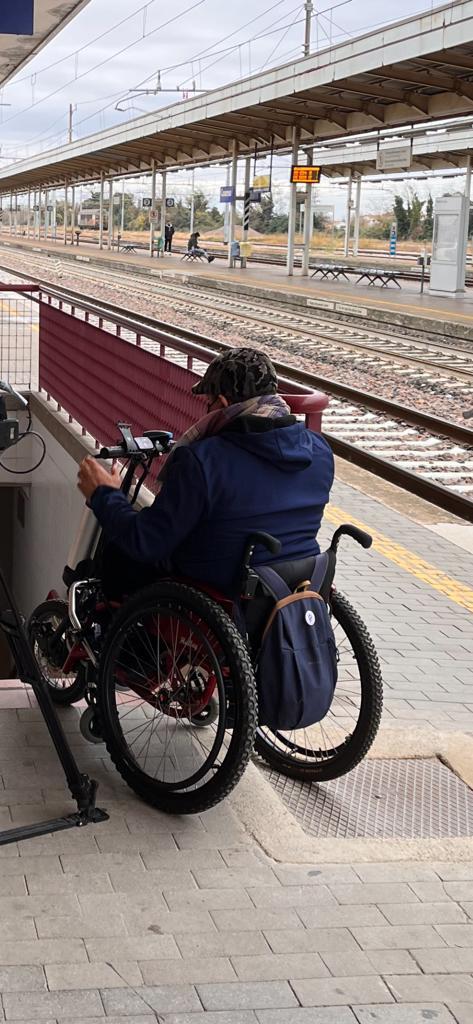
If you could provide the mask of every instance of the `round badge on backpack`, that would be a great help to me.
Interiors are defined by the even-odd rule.
[[[309,609],[309,610],[306,611],[305,615],[305,619],[306,623],[310,626],[313,626],[315,623],[315,615],[313,611]]]

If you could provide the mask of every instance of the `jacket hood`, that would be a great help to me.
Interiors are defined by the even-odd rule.
[[[273,420],[273,429],[242,432],[230,430],[221,433],[220,437],[229,443],[240,448],[288,473],[296,472],[309,467],[313,462],[315,436],[302,423],[297,422],[282,426],[276,425],[279,421]]]

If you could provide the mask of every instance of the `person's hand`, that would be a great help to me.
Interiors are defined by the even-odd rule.
[[[79,469],[77,486],[87,500],[92,496],[97,487],[103,485],[119,489],[121,485],[120,470],[119,466],[113,466],[111,473],[93,458],[89,456],[82,460]]]

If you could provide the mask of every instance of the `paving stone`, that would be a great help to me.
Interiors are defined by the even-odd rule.
[[[342,906],[331,906],[329,912],[329,922],[327,909],[320,907],[297,908],[297,912],[304,925],[308,928],[326,927],[329,923],[330,927],[376,927],[385,925],[385,918],[377,907],[365,905],[348,905]]]
[[[356,1006],[352,1009],[359,1024],[457,1024],[450,1011],[439,1003],[420,1003],[422,1004],[410,1005],[406,1004],[390,1006]],[[470,1024],[471,1017],[467,1023]]]
[[[449,946],[468,947],[473,947],[473,924],[443,925],[436,925],[436,931]]]
[[[73,916],[51,917],[44,915],[36,919],[36,927],[39,938],[110,938],[128,935],[123,918],[117,914],[109,914],[105,916],[83,916],[79,914]]]
[[[207,933],[198,935],[177,934],[174,938],[181,953],[184,958],[200,957],[244,955],[249,956],[268,953],[269,946],[261,932],[234,932]]]
[[[44,913],[54,916],[62,916],[75,913],[78,908],[77,897],[67,894],[33,895],[15,897],[0,897],[0,920],[10,917],[37,917]]]
[[[337,906],[334,898],[327,886],[321,884],[316,886],[267,886],[248,888],[248,892],[254,905],[259,908],[305,907],[312,905]]]
[[[60,861],[64,873],[73,875],[98,873],[121,869],[128,873],[139,873],[144,876],[146,868],[138,852],[99,852],[81,855],[65,854],[61,856]],[[34,864],[29,870],[35,870]]]
[[[53,993],[6,993],[3,997],[4,1010],[6,1020],[24,1021],[30,1019],[35,1021],[39,1019],[78,1018],[103,1017],[104,1013],[102,1001],[98,992],[88,991],[84,992],[76,991],[75,992]]]
[[[304,1006],[346,1005],[361,1003],[362,999],[375,1003],[388,1003],[393,1002],[393,998],[385,983],[380,977],[372,976],[366,976],[359,978],[354,977],[344,978],[332,978],[316,980],[307,980],[293,981],[292,986],[300,1003]]]
[[[194,1013],[186,1014],[174,1014],[166,1015],[165,1024],[257,1024],[257,1018],[254,1011],[231,1011],[225,1011],[209,1012],[198,1014]]]
[[[0,967],[0,992],[31,991],[46,990],[46,985],[44,973],[41,967],[37,966],[11,966],[9,967]]]
[[[366,975],[375,975],[379,973],[374,967],[372,962],[364,952],[352,950],[348,952],[324,952],[321,954],[324,962],[333,976],[338,977],[350,977]]]
[[[127,961],[153,959],[169,959],[180,956],[173,938],[169,935],[158,935],[149,932],[147,936],[135,936],[99,939],[85,939],[85,945],[90,961],[95,962],[109,961],[113,959]]]
[[[449,975],[440,974],[389,976],[387,982],[397,1001],[417,1002],[430,1000],[447,1003],[454,1001],[473,1003],[473,978],[467,974]]]
[[[424,925],[416,926],[401,926],[366,928],[362,927],[353,928],[353,934],[360,945],[364,950],[381,949],[407,949],[440,947],[445,945],[444,941],[439,933],[433,927]],[[454,927],[466,927],[464,926],[450,926]]]
[[[431,903],[438,902],[447,902],[451,899],[442,881],[436,882],[415,882],[411,883],[411,887],[417,896],[422,901]]]
[[[329,972],[318,953],[310,953],[276,954],[275,953],[257,956],[241,956],[232,958],[232,963],[240,981],[258,981],[301,978],[316,978],[328,976]]]
[[[420,973],[420,970],[415,960],[411,954],[405,950],[399,949],[393,950],[380,950],[370,951],[366,954],[378,974],[382,975],[397,974],[405,974]]]
[[[277,864],[274,868],[274,873],[282,884],[286,886],[330,885],[341,884],[350,884],[358,881],[356,870],[351,867],[343,865],[298,866]],[[249,881],[248,885],[253,884]]]
[[[197,986],[197,990],[203,1006],[204,1010],[261,1009],[273,1007],[278,1008],[297,1006],[297,1001],[293,991],[286,981],[262,981],[254,983],[246,982],[235,982],[228,984],[206,984]]]
[[[447,902],[410,904],[405,906],[396,904],[380,905],[379,908],[391,924],[395,925],[440,924],[460,923],[466,921],[466,915],[460,906],[452,901]]]
[[[246,886],[244,887],[267,885],[274,886],[277,881],[275,872],[269,867],[260,863],[255,859],[251,859],[248,867],[236,868],[225,867],[218,869],[193,868],[193,875],[198,886],[203,889],[224,889]]]
[[[18,940],[35,939],[37,935],[33,919],[31,918],[16,918],[8,917],[0,920],[0,944],[2,940]],[[1,860],[0,862],[0,874],[1,872]]]
[[[253,909],[253,904],[246,890],[242,888],[225,888],[221,890],[215,889],[208,890],[196,889],[192,891],[168,890],[163,891],[164,898],[170,910],[192,910],[196,907],[202,907],[209,910],[228,909],[237,909],[248,906]]]
[[[331,951],[341,952],[346,951],[356,951],[360,948],[347,928],[315,928],[303,930],[267,930],[263,933],[273,953],[305,953]]]
[[[236,846],[248,846],[251,842],[250,837],[243,832],[234,832],[229,829],[218,833],[216,832],[212,833],[204,832],[184,833],[180,832],[174,833],[174,839],[177,845],[180,850],[223,850],[227,848],[233,848]]]
[[[139,852],[145,866],[149,870],[181,870],[185,868],[194,872],[203,868],[211,872],[222,870],[225,866],[224,854],[237,853],[231,847],[228,851],[208,850],[180,850],[174,845],[173,851],[165,850],[156,850],[152,843],[145,843],[142,847],[140,838],[130,836],[130,841]],[[237,851],[247,859],[250,855],[253,860],[254,855],[249,853],[248,849],[245,847],[244,851]],[[103,850],[103,840],[99,836],[96,841]]]
[[[451,947],[446,949],[427,949],[429,950],[416,949],[414,955],[417,962],[424,973],[473,973],[473,948],[455,948]]]
[[[128,1016],[132,1014],[145,1014],[150,1010],[160,1014],[165,1014],[177,1012],[202,1011],[202,1005],[193,986],[189,985],[180,985],[146,986],[135,991],[128,989],[107,989],[101,990],[101,994],[106,1015]]]
[[[184,911],[167,911],[148,909],[138,909],[134,911],[124,908],[124,919],[129,934],[138,936],[151,934],[174,935],[189,933],[193,935],[198,935],[202,932],[216,933],[216,926],[209,912],[202,909],[193,909],[191,913]],[[224,913],[234,913],[231,911],[225,912]]]
[[[79,990],[96,989],[104,987],[126,987],[126,983],[108,963],[86,963],[82,964],[52,964],[45,967],[49,990]]]
[[[156,1024],[157,1020],[156,1016],[153,1011],[149,1010],[146,1015],[109,1016],[105,1017],[83,1018],[73,1018],[73,1024]],[[60,1018],[56,1024],[65,1024],[66,1018]],[[55,1022],[45,1022],[45,1024],[55,1024]],[[69,1018],[66,1023],[69,1024]],[[23,1024],[23,1022],[18,1023]]]
[[[167,960],[163,963],[159,960],[152,960],[140,961],[140,967],[145,985],[174,984],[194,984],[208,982],[219,982],[236,981],[237,977],[234,969],[229,959],[223,956],[209,958],[197,957],[175,960]]]
[[[289,1010],[256,1011],[258,1024],[357,1024],[353,1011],[347,1007],[299,1008]]]
[[[472,1007],[471,1003],[450,1003],[449,1009],[453,1015],[456,1024],[471,1024],[472,1018]]]
[[[110,878],[106,873],[102,873],[57,875],[40,874],[38,875],[30,873],[26,876],[26,880],[29,893],[33,895],[47,893],[56,894],[68,892],[78,894],[100,893],[113,892]]]
[[[473,888],[471,881],[447,881],[443,884],[445,885],[445,890],[449,898],[458,901],[464,901],[471,900],[472,896]]]
[[[462,862],[458,863],[446,863],[436,864],[433,866],[436,872],[443,881],[473,881],[473,862]]]
[[[302,922],[293,909],[283,908],[280,912],[257,908],[253,909],[213,911],[211,917],[220,931],[231,931],[242,930],[247,931],[277,928],[282,929],[294,929],[303,927]]]
[[[2,858],[1,870],[3,878],[14,875],[24,875],[33,872],[37,875],[41,874],[48,875],[57,875],[62,876],[63,870],[59,856],[38,856],[37,857],[25,856]]]
[[[36,939],[38,940],[14,941],[0,941],[0,964],[13,966],[18,964],[29,965],[42,965],[46,963],[79,963],[87,961],[87,954],[83,942],[79,939]]]
[[[188,890],[197,890],[196,880],[188,867],[175,870],[165,870],[145,869],[143,873],[119,869],[113,869],[109,871],[110,880],[114,891],[121,893],[136,892],[138,887],[140,892],[149,891],[153,893],[171,889]]]
[[[352,885],[337,885],[330,887],[338,903],[342,904],[361,904],[414,903],[418,901],[417,896],[407,884],[399,883],[359,883]]]

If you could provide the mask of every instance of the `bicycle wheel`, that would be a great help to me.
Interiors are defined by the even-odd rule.
[[[237,783],[243,772],[252,751],[257,721],[256,683],[247,648],[233,622],[215,602],[190,587],[163,581],[146,588],[130,600],[117,615],[107,636],[99,668],[98,705],[102,734],[112,761],[127,784],[148,803],[170,813],[195,813],[205,810],[223,799]]]
[[[71,626],[66,602],[58,599],[44,601],[32,613],[27,624],[27,630],[30,642],[37,661],[46,680],[51,698],[58,705],[69,705],[81,700],[84,696],[87,684],[87,666],[85,662],[76,661],[67,672],[63,667],[75,643],[71,635]]]
[[[322,721],[308,728],[286,732],[273,732],[266,727],[258,728],[255,744],[256,751],[275,771],[293,778],[309,781],[327,781],[351,771],[364,757],[373,743],[380,724],[383,696],[382,677],[378,657],[366,627],[347,599],[335,589],[331,595],[331,614],[338,655],[338,680],[332,705],[328,713]]]

